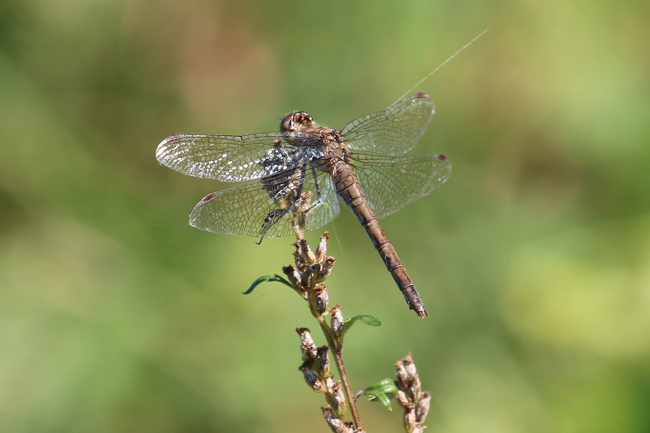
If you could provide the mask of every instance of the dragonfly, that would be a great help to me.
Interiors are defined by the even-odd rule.
[[[451,163],[444,154],[403,155],[415,146],[424,133],[435,111],[434,101],[424,93],[415,93],[380,111],[352,120],[340,130],[317,125],[306,111],[297,111],[285,115],[281,121],[279,131],[244,135],[220,135],[178,134],[167,137],[157,146],[156,157],[161,164],[187,175],[224,182],[255,181],[206,195],[191,212],[189,222],[191,226],[213,233],[247,235],[262,238],[293,235],[300,229],[314,230],[332,221],[340,212],[339,199],[353,211],[368,234],[411,309],[421,318],[428,314],[410,276],[378,221],[431,192],[447,180],[451,172]]]

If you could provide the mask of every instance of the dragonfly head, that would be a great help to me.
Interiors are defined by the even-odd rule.
[[[312,118],[307,112],[303,111],[296,111],[288,114],[284,116],[280,124],[280,131],[285,133],[296,132],[301,132],[313,127],[314,127],[314,123]]]

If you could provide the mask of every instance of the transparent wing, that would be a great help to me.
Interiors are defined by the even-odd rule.
[[[340,210],[336,193],[331,178],[327,173],[309,170],[305,175],[298,178],[292,177],[290,173],[284,176],[284,183],[277,179],[265,185],[261,182],[244,185],[209,194],[196,205],[190,216],[190,226],[216,233],[245,235],[259,237],[279,237],[293,234],[290,208],[298,191],[311,193],[310,202],[306,223],[306,230],[314,230],[328,223],[338,215]]]
[[[399,155],[412,149],[417,143],[426,129],[435,111],[435,105],[430,97],[422,93],[417,93],[395,103],[386,109],[354,120],[346,125],[341,132],[349,148],[358,150],[375,152],[390,155]]]
[[[292,169],[319,155],[319,148],[311,146],[318,144],[314,137],[306,133],[294,133],[289,137],[283,133],[273,133],[269,132],[239,136],[218,135],[179,134],[171,136],[162,141],[156,150],[156,157],[161,164],[187,175],[226,182],[238,182],[270,176]],[[294,145],[286,144],[285,139],[290,139]]]
[[[353,166],[356,175],[367,199],[377,218],[383,218],[399,210],[406,205],[428,194],[447,180],[451,172],[451,164],[445,155],[436,154],[390,157],[360,153],[353,155],[354,159]]]

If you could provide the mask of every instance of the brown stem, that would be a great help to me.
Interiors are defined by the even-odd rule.
[[[336,364],[340,375],[344,391],[349,404],[355,426],[358,430],[362,430],[362,427],[360,419],[357,408],[356,401],[353,396],[351,388],[346,371],[343,360],[341,352],[336,352],[335,357]]]
[[[297,229],[298,242],[295,243],[297,250],[295,254],[297,268],[301,274],[294,280],[306,282],[303,290],[306,295],[312,315],[316,318],[327,341],[330,350],[334,357],[341,381],[343,391],[351,412],[356,431],[363,431],[356,403],[356,399],[353,394],[343,360],[342,349],[343,335],[336,336],[332,329],[325,321],[323,314],[327,308],[327,297],[321,298],[316,292],[317,286],[325,280],[331,271],[335,258],[326,256],[326,245],[328,237],[326,232],[322,238],[315,255],[307,243],[301,236],[301,232]],[[321,291],[326,288],[323,283]]]
[[[350,409],[355,426],[357,430],[363,430],[355,399],[354,399],[342,355],[342,348],[337,345],[329,327],[327,325],[321,318],[319,321],[321,328],[328,342],[329,347],[333,354],[337,368]]]

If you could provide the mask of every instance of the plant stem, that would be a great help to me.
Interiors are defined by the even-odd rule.
[[[339,347],[332,335],[331,330],[321,317],[319,323],[334,357],[337,368],[343,387],[344,392],[349,405],[352,416],[356,429],[362,430],[362,426],[357,408],[356,401],[352,393],[351,387],[345,367],[342,355],[342,347]]]
[[[362,429],[362,427],[355,400],[353,395],[344,364],[342,354],[341,352],[336,352],[335,357],[336,364],[340,375],[344,391],[349,405],[353,420],[357,429]]]

